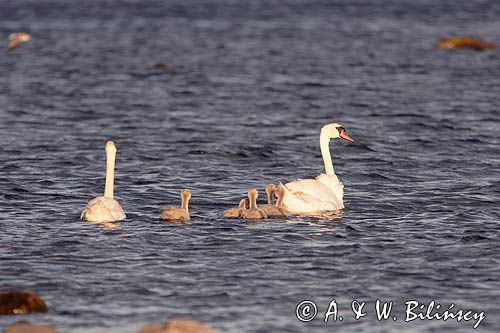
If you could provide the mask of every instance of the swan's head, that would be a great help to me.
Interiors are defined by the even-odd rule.
[[[181,192],[181,199],[185,201],[189,201],[191,197],[191,192],[187,189],[183,189]]]
[[[114,142],[112,141],[108,141],[106,144],[106,145],[105,149],[107,153],[112,153],[113,151],[115,154],[117,150]]]
[[[329,123],[331,124],[324,125],[321,130],[321,136],[325,135],[329,138],[332,139],[341,138],[347,141],[352,142],[353,142],[353,139],[348,136],[346,131],[344,127],[340,124],[336,123]]]
[[[279,199],[281,198],[284,197],[285,193],[285,189],[283,185],[281,183],[276,190],[275,194],[278,200]]]
[[[239,203],[239,208],[242,208],[243,209],[247,207],[248,205],[248,199],[246,198],[242,199],[241,199]]]
[[[271,194],[275,192],[276,188],[274,184],[267,184],[265,188],[265,192],[268,194]]]

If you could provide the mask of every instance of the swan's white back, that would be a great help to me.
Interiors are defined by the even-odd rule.
[[[84,210],[81,214],[80,218],[85,221],[94,222],[110,222],[122,220],[126,218],[126,216],[122,208],[116,200],[112,198],[108,198],[103,196],[98,197],[90,201]]]

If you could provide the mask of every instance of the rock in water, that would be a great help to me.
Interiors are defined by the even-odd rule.
[[[139,333],[216,333],[216,331],[200,323],[199,321],[187,319],[172,319],[165,324],[159,324],[147,325],[137,332]]]
[[[38,312],[47,312],[48,309],[45,303],[36,295],[32,293],[24,291],[18,290],[6,292],[0,292],[0,315],[14,315],[31,313]]]
[[[469,48],[480,51],[489,49],[493,49],[497,47],[495,43],[486,40],[478,39],[467,37],[462,37],[454,36],[456,37],[451,37],[440,40],[436,45],[436,48],[445,49],[465,48]]]
[[[20,322],[15,323],[7,327],[3,330],[3,333],[59,333],[55,329],[49,326],[43,325],[35,325],[31,324],[28,322],[24,321],[20,321]]]

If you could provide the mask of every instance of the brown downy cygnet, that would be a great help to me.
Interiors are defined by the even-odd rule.
[[[258,191],[255,189],[251,189],[248,193],[248,195],[250,207],[249,209],[243,209],[241,212],[241,218],[246,219],[260,219],[267,218],[267,214],[264,211],[257,207],[257,205]]]
[[[260,208],[266,213],[268,218],[277,217],[281,217],[285,215],[282,212],[278,207],[274,205],[273,200],[273,195],[276,190],[276,188],[274,184],[270,184],[266,185],[265,190],[267,195],[267,199],[268,203],[264,205],[261,205]]]
[[[31,36],[29,34],[25,33],[12,33],[8,36],[9,42],[9,50],[12,50],[16,48],[22,43],[27,42],[31,40]]]
[[[238,207],[228,209],[224,211],[224,218],[239,218],[241,214],[242,210],[246,209],[248,199],[245,198],[240,200],[239,205]]]
[[[106,156],[106,175],[104,196],[99,196],[91,200],[81,214],[80,218],[85,221],[94,222],[110,222],[122,220],[126,218],[126,216],[120,204],[114,198],[114,176],[115,162],[117,149],[113,141],[108,141],[105,148]]]
[[[188,207],[189,201],[191,197],[191,192],[187,189],[183,189],[181,192],[181,208],[173,207],[168,207],[162,208],[161,215],[161,219],[166,221],[177,222],[188,222],[190,219],[189,211]]]

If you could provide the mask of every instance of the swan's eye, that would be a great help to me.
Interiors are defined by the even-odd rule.
[[[341,127],[337,127],[337,129],[339,132],[340,133],[345,132],[345,128]]]

